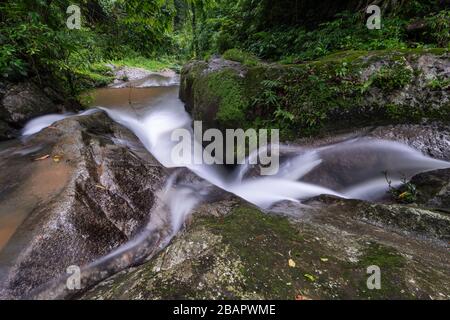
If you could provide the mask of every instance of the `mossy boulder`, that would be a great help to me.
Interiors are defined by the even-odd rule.
[[[330,130],[377,124],[387,124],[403,122],[413,123],[428,119],[450,120],[450,63],[448,49],[409,49],[407,50],[361,51],[349,51],[336,53],[318,60],[295,65],[270,64],[259,62],[243,65],[239,63],[217,58],[207,61],[194,61],[186,65],[182,71],[180,96],[196,120],[203,120],[210,126],[221,128],[246,128],[251,127],[280,128],[284,138],[306,136]]]
[[[358,208],[346,200],[336,199],[322,200],[320,206],[312,205],[310,209],[294,206],[290,208],[290,217],[271,212],[263,212],[249,205],[236,201],[229,213],[224,215],[207,215],[212,209],[198,211],[185,231],[180,234],[153,260],[143,265],[120,273],[94,287],[79,298],[86,299],[396,299],[445,299],[450,297],[450,292],[446,285],[450,278],[448,243],[427,241],[408,233],[388,231],[363,217],[364,206]],[[377,265],[381,271],[381,290],[369,290],[367,286],[367,267]],[[220,207],[225,204],[215,203]]]
[[[242,66],[237,62],[228,61],[219,59],[213,59],[208,63],[201,61],[195,61],[185,65],[181,72],[180,97],[186,104],[186,109],[191,112],[196,120],[203,120],[208,127],[234,125],[238,122],[245,119],[246,108],[249,102],[243,89],[243,84],[245,72]]]

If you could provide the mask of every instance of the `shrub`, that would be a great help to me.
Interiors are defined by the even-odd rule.
[[[227,50],[223,55],[224,60],[225,59],[234,61],[239,62],[246,66],[255,66],[259,64],[260,63],[258,58],[251,54],[238,49],[229,49],[231,50]]]
[[[445,47],[449,46],[450,40],[450,10],[443,10],[438,13],[425,18],[427,29],[426,33],[429,37],[429,38],[441,47]]]
[[[383,90],[390,91],[396,90],[402,88],[411,82],[413,76],[413,72],[410,68],[406,67],[404,63],[400,62],[394,62],[394,64],[388,66],[384,66],[373,76],[372,80],[372,84],[377,87]]]

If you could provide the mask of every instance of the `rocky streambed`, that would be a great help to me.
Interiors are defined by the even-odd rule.
[[[0,151],[0,221],[10,221],[7,215],[18,217],[7,232],[0,226],[4,239],[0,253],[0,298],[157,299],[356,299],[396,298],[450,299],[450,257],[448,253],[450,236],[450,170],[446,169],[418,174],[410,180],[417,190],[413,203],[401,203],[388,196],[376,202],[324,196],[314,197],[302,203],[282,202],[264,210],[214,186],[185,169],[165,168],[133,132],[113,120],[103,110],[67,118],[52,124],[35,135],[5,143]],[[322,146],[356,137],[373,137],[402,142],[431,157],[450,161],[450,131],[448,123],[435,121],[424,124],[395,124],[337,131],[315,139],[296,138],[295,145]],[[119,76],[114,86],[122,87],[120,96],[122,101],[109,106],[119,110],[128,109],[138,116],[144,116],[148,105],[173,101],[177,88],[170,85],[172,80],[163,79],[168,88],[134,89],[145,82],[155,84],[149,74],[131,79]],[[171,213],[179,202],[191,200],[186,194],[202,195],[183,216],[182,229],[175,234]],[[66,283],[68,266],[81,266],[82,290],[68,290]],[[367,268],[374,265],[381,269],[381,290],[369,290],[367,286]],[[198,82],[189,106],[195,110],[203,84]],[[181,97],[188,95],[183,88],[191,74],[183,72]],[[99,91],[100,97],[107,98],[109,93]],[[240,70],[233,62],[224,62]],[[133,104],[133,93],[139,97]],[[372,159],[363,159],[369,166]]]

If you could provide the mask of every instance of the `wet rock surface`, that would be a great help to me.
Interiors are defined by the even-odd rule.
[[[43,93],[39,89],[37,86],[31,83],[19,83],[21,84],[14,85],[10,87],[3,97],[2,102],[2,106],[7,115],[3,119],[8,122],[14,123],[23,124],[28,120],[43,114],[44,113],[49,113],[56,112],[58,109],[54,103]]]
[[[156,257],[144,265],[124,271],[102,282],[78,298],[87,299],[292,299],[296,298],[327,299],[386,299],[390,298],[409,299],[449,299],[450,292],[443,283],[450,279],[448,244],[450,229],[450,218],[443,212],[448,184],[447,169],[421,174],[412,179],[418,190],[418,202],[410,205],[349,200],[323,196],[308,201],[305,207],[290,203],[280,203],[268,212],[263,212],[236,199],[213,203],[197,208],[187,228],[180,234]],[[304,139],[295,143],[305,146],[319,146],[360,137],[381,138],[405,143],[425,154],[448,161],[447,125],[434,123],[427,125],[396,125],[363,129],[319,139]],[[379,266],[382,273],[382,290],[369,290],[366,284],[368,266]],[[359,162],[364,166],[370,166],[366,159]],[[291,259],[296,266],[288,266]],[[442,137],[437,142],[436,135]]]
[[[407,145],[431,157],[442,160],[450,160],[450,123],[446,121],[439,122],[437,121],[425,121],[420,124],[395,124],[380,126],[373,126],[355,129],[356,128],[348,128],[330,133],[327,133],[318,137],[311,137],[301,138],[294,140],[293,144],[308,147],[320,147],[325,146],[343,141],[365,137],[399,142]]]
[[[0,140],[12,138],[17,132],[27,121],[39,116],[51,113],[58,113],[67,111],[67,107],[62,105],[63,99],[53,90],[49,88],[42,89],[30,81],[14,84],[10,83],[2,85],[2,90],[0,90]]]
[[[408,205],[396,203],[391,199],[379,203],[322,196],[309,200],[303,205],[283,202],[264,212],[211,186],[210,197],[185,221],[185,228],[161,251],[148,251],[149,246],[158,246],[159,242],[150,239],[133,251],[125,251],[116,259],[94,268],[83,290],[66,294],[65,282],[55,283],[54,293],[51,281],[66,273],[67,267],[88,265],[134,239],[153,217],[162,239],[171,233],[171,224],[167,217],[168,205],[160,201],[159,195],[168,173],[142,146],[131,132],[114,123],[102,111],[91,115],[73,117],[60,121],[22,142],[14,141],[1,151],[0,172],[0,212],[18,211],[23,216],[11,238],[0,253],[0,298],[36,297],[41,298],[120,299],[375,299],[450,299],[450,259],[448,254],[450,234],[448,170],[428,172],[413,177],[411,181],[417,189],[417,201]],[[450,160],[450,134],[446,121],[440,123],[402,124],[367,128],[331,134],[325,138],[299,139],[293,145],[319,146],[360,137],[369,137],[403,142],[427,155],[443,160]],[[117,81],[113,86],[164,86],[165,76],[128,69],[117,70]],[[240,64],[214,58],[209,64],[201,63],[206,75],[231,69],[241,78],[246,75]],[[380,266],[382,283],[381,290],[369,290],[367,286],[367,267]],[[196,189],[199,178],[185,170],[180,175],[181,184],[192,186],[192,191],[205,190],[203,186]],[[372,159],[353,153],[349,158],[362,168],[373,165]],[[348,174],[338,173],[325,179],[331,186],[345,184]],[[188,108],[194,106],[196,97],[182,90]],[[185,73],[181,86],[193,86]],[[434,62],[421,61],[425,68],[431,68]],[[439,67],[434,72],[442,76],[445,69]],[[129,267],[147,260],[141,266]],[[121,271],[105,280],[106,276]]]
[[[122,272],[96,286],[80,297],[84,299],[376,299],[380,298],[415,299],[449,299],[450,292],[445,283],[450,280],[448,244],[432,237],[426,239],[377,225],[365,218],[366,203],[360,208],[351,201],[331,199],[327,201],[323,199],[311,208],[291,208],[289,218],[276,213],[264,212],[236,200],[233,204],[219,202],[214,205],[217,213],[222,207],[233,208],[217,216],[194,215],[193,222],[164,250],[152,261],[136,268]],[[380,290],[369,290],[367,286],[367,268],[373,265],[380,266],[382,277]]]
[[[448,254],[450,229],[450,220],[448,214],[448,169],[419,174],[411,179],[418,191],[416,203],[407,205],[392,202],[379,203],[322,196],[307,201],[304,206],[291,203],[280,203],[265,213],[236,199],[211,203],[196,209],[188,226],[159,255],[144,265],[124,271],[98,284],[78,298],[85,299],[449,299],[450,292],[445,283],[450,281],[450,259]],[[447,129],[445,125],[434,124],[430,125],[403,125],[369,128],[327,138],[310,140],[309,146],[318,146],[363,136],[389,139],[405,143],[425,153],[447,161],[449,149],[444,139],[434,145],[427,144],[437,134],[446,135]],[[381,290],[369,290],[367,286],[367,268],[374,265],[381,268]],[[309,145],[304,139],[300,145]],[[413,132],[422,132],[414,137]]]
[[[350,218],[367,222],[387,229],[417,237],[422,237],[436,240],[446,242],[450,239],[450,217],[443,213],[419,207],[416,204],[412,205],[390,204],[372,203],[367,201],[353,200],[347,200],[325,196],[322,196],[316,199],[311,199],[306,203],[311,204],[326,204],[326,211],[330,213],[331,220],[335,212],[341,211]]]
[[[445,160],[450,160],[450,122],[431,122],[433,123],[415,124],[404,124],[385,126],[376,128],[368,133],[368,136],[372,137],[400,142],[408,145],[434,158]]]
[[[5,140],[11,138],[12,138],[14,131],[5,121],[0,120],[0,138],[1,140]]]
[[[417,200],[418,203],[429,208],[446,212],[447,214],[450,213],[450,170],[448,169],[423,173],[416,176],[410,182],[415,185],[418,191]]]
[[[65,275],[68,267],[72,265],[83,266],[107,254],[136,235],[149,219],[151,210],[155,203],[155,194],[162,186],[166,177],[166,172],[155,159],[146,152],[132,133],[113,122],[102,111],[91,115],[72,117],[59,122],[35,135],[21,145],[12,147],[10,153],[23,151],[32,146],[41,146],[39,150],[28,154],[18,161],[17,157],[3,160],[1,164],[3,178],[16,182],[9,188],[1,192],[2,199],[15,198],[24,190],[27,179],[20,180],[21,174],[37,176],[35,183],[38,190],[41,183],[44,190],[51,180],[56,179],[55,174],[62,166],[65,178],[59,187],[39,193],[34,189],[31,195],[38,200],[25,208],[25,218],[0,254],[1,269],[0,296],[4,298],[20,298],[61,275]],[[15,168],[14,163],[22,169],[16,173],[5,168]],[[16,210],[21,210],[21,203],[17,203]]]
[[[287,146],[289,147],[302,146],[307,150],[311,148],[325,148],[331,145],[353,141],[363,140],[367,141],[378,139],[402,143],[420,152],[424,155],[441,160],[450,161],[450,125],[446,122],[426,122],[422,124],[401,124],[371,127],[349,130],[349,129],[331,133],[318,137],[299,138]],[[304,177],[304,181],[320,184],[334,189],[357,182],[358,175],[353,172],[369,173],[375,167],[379,167],[381,163],[386,163],[382,167],[388,168],[390,152],[385,153],[377,152],[369,152],[363,148],[356,148],[350,152],[342,145],[329,156],[326,151],[321,153],[323,161],[320,167],[312,171]],[[429,181],[424,181],[423,185],[427,185]],[[408,181],[413,176],[405,177]],[[388,180],[390,173],[386,172]],[[445,175],[441,182],[446,180]],[[406,157],[401,161],[407,161]]]
[[[109,65],[115,78],[113,82],[110,86],[112,88],[143,88],[173,86],[179,84],[179,78],[177,74],[173,71],[168,69],[157,72],[150,71],[142,68],[132,67],[125,66],[119,67],[113,65]]]

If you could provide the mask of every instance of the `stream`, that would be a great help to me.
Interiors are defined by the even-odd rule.
[[[192,119],[185,110],[184,105],[178,98],[178,86],[169,79],[164,79],[162,84],[157,81],[151,83],[156,87],[138,88],[106,88],[94,90],[92,108],[80,114],[84,115],[101,110],[106,112],[111,119],[132,131],[138,138],[146,149],[163,165],[168,168],[186,168],[200,178],[198,183],[188,184],[178,180],[179,171],[175,170],[160,195],[160,209],[168,216],[153,215],[141,234],[133,240],[85,268],[84,271],[97,281],[105,276],[92,276],[92,270],[98,272],[112,265],[111,260],[117,266],[115,272],[128,266],[130,251],[135,260],[145,259],[156,251],[148,252],[149,243],[157,244],[158,250],[162,249],[182,227],[188,215],[200,204],[208,200],[212,185],[266,210],[283,201],[294,202],[301,206],[303,201],[322,194],[334,195],[338,197],[368,200],[382,200],[389,189],[386,180],[386,172],[394,187],[418,173],[437,169],[450,168],[450,163],[428,157],[418,151],[400,143],[363,137],[346,140],[333,144],[317,147],[286,144],[276,146],[280,151],[280,166],[278,172],[271,176],[259,176],[255,167],[249,164],[238,165],[231,169],[222,165],[191,164],[186,165],[175,162],[171,156],[171,151],[178,142],[170,140],[174,129],[184,128],[192,132]],[[22,212],[14,212],[14,200],[3,199],[0,208],[0,250],[20,223],[26,218]],[[34,119],[25,126],[22,133],[26,137],[34,134],[58,120],[79,115],[71,114],[48,115]],[[66,178],[63,167],[55,180],[39,193],[52,192],[65,184]],[[170,221],[170,231],[161,234],[162,222]],[[193,145],[202,143],[192,140]],[[257,152],[249,156],[256,157]]]

